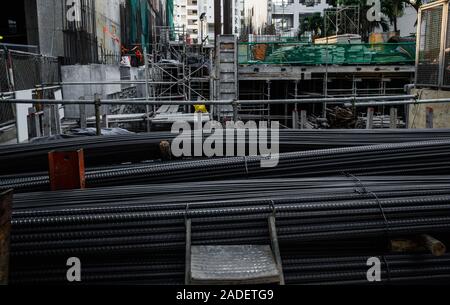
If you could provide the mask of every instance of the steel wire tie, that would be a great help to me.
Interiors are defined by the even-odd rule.
[[[390,233],[389,224],[387,218],[382,205],[377,195],[373,192],[367,189],[359,178],[354,175],[349,173],[345,173],[346,176],[353,179],[357,184],[359,184],[363,191],[364,192],[358,192],[355,188],[355,192],[357,192],[361,194],[368,194],[372,195],[375,199],[378,205],[385,224],[385,233],[388,240],[389,238]]]
[[[247,156],[243,156],[245,164],[245,167],[247,179],[249,179],[249,174],[248,165]]]
[[[385,255],[383,255],[382,258],[384,263],[386,267],[387,274],[388,280],[388,282],[391,282],[391,273],[390,269],[389,264]]]

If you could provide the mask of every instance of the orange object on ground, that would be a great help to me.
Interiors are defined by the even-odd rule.
[[[85,188],[85,177],[84,154],[83,150],[82,149],[75,151],[60,151],[62,152],[54,151],[48,153],[50,185],[52,191],[60,190],[83,189]]]

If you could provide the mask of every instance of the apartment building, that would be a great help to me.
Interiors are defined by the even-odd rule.
[[[174,0],[174,23],[175,27],[180,28],[184,27],[184,29],[188,39],[192,40],[193,42],[197,42],[199,38],[199,0]]]
[[[192,42],[197,43],[204,39],[206,43],[213,43],[215,35],[214,28],[215,23],[214,12],[214,0],[174,0],[174,21],[175,27],[180,28],[184,26],[188,37]],[[242,20],[243,16],[242,13],[245,0],[232,0],[233,23],[232,27],[233,29],[233,34],[239,35],[241,31]],[[223,24],[223,18],[220,22]],[[222,8],[223,6],[223,0],[222,2]]]

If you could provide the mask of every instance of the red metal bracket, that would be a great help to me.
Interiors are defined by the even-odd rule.
[[[83,150],[81,149],[76,151],[52,151],[48,153],[50,185],[52,191],[60,190],[81,189],[85,189],[85,177],[84,154]]]
[[[4,285],[8,284],[9,268],[9,251],[11,222],[13,191],[11,190],[0,194],[0,285]]]

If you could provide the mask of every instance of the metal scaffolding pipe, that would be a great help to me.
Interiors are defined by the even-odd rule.
[[[123,80],[119,81],[98,81],[76,82],[62,82],[50,83],[46,83],[42,85],[37,85],[36,87],[40,87],[61,86],[69,86],[90,85],[114,85],[135,84],[147,84],[145,83],[152,84],[177,84],[177,82],[169,82],[171,81],[160,82],[141,80]]]
[[[240,105],[267,104],[296,104],[321,103],[326,102],[329,104],[341,104],[352,103],[359,106],[356,102],[359,101],[369,101],[367,105],[376,105],[390,102],[395,104],[410,103],[417,103],[416,96],[412,95],[402,95],[400,96],[388,96],[366,97],[327,98],[294,99],[283,99],[261,100],[238,100],[240,101],[230,100],[202,101],[201,103],[207,105],[231,105],[235,104]],[[126,104],[131,105],[137,104],[144,105],[197,105],[199,101],[166,101],[154,99],[149,99],[149,101],[145,101],[145,99],[129,99],[123,100],[117,99],[115,100],[101,100],[102,104],[109,105],[122,105]],[[46,99],[31,99],[27,100],[19,99],[4,99],[2,102],[17,104],[27,104],[31,103],[46,104],[73,104],[77,105],[84,104],[94,104],[95,100],[58,100],[58,101]],[[436,102],[436,100],[421,100],[424,101],[430,101],[430,103]],[[444,99],[444,102],[450,102],[450,99]],[[367,104],[361,102],[361,106]]]
[[[417,99],[413,99],[398,101],[386,101],[368,102],[355,103],[352,105],[359,107],[378,105],[379,106],[400,105],[405,105],[424,104],[445,103],[450,103],[450,98],[444,98],[442,99],[425,99],[421,100]]]

